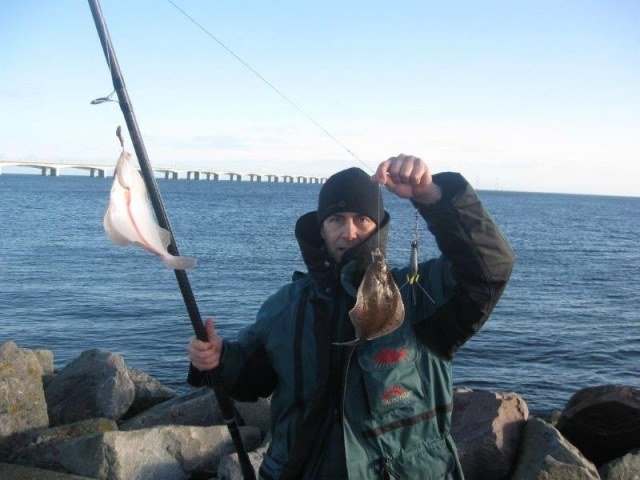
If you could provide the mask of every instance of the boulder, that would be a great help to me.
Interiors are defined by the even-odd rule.
[[[548,410],[550,411],[537,412],[535,416],[541,419],[552,426],[557,427],[557,423],[559,418],[561,414],[561,410]]]
[[[43,375],[52,375],[54,372],[54,356],[53,351],[49,350],[39,349],[33,351],[36,355],[42,367]]]
[[[0,479],[11,480],[92,480],[87,477],[83,477],[70,474],[47,470],[31,467],[13,464],[4,463],[0,463]]]
[[[142,371],[132,367],[127,367],[127,372],[135,387],[135,394],[133,402],[123,418],[130,418],[158,404],[174,398],[177,395],[175,391],[165,386],[153,377]]]
[[[49,426],[49,421],[42,381],[42,366],[36,354],[31,350],[18,348],[14,342],[7,341],[0,348],[0,460],[7,459],[13,449],[24,441],[32,432]]]
[[[208,426],[224,424],[224,420],[216,399],[213,390],[207,387],[200,387],[155,406],[132,418],[121,423],[119,427],[121,431],[126,431],[162,425],[179,425]],[[258,426],[263,434],[269,429],[269,400],[262,399],[257,402],[235,402],[238,413],[238,424]]]
[[[91,418],[105,418],[117,420],[127,411],[133,402],[135,389],[133,383],[129,377],[122,356],[98,349],[85,350],[77,359],[69,364],[48,382],[45,392],[51,424],[56,425],[71,423]]]
[[[235,406],[239,416],[241,424],[253,426],[257,426],[260,430],[263,436],[269,432],[270,428],[270,413],[271,397],[267,398],[260,398],[255,402],[235,402]]]
[[[599,471],[602,480],[636,480],[640,479],[640,449],[636,449],[623,456],[608,463],[601,467]]]
[[[118,430],[115,421],[107,419],[91,419],[71,424],[58,426],[43,430],[32,436],[27,443],[14,453],[11,459],[12,462],[51,470],[64,471],[64,468],[59,460],[59,449],[60,445],[72,439],[104,432]]]
[[[237,453],[233,453],[223,457],[220,461],[217,472],[219,477],[224,480],[244,480]],[[254,452],[249,452],[248,455],[256,476],[269,445],[258,448]]]
[[[538,480],[542,479],[555,480],[596,480],[600,478],[594,465],[590,462],[551,425],[537,418],[531,418],[525,425],[521,444],[515,469],[512,478],[519,480]]]
[[[224,420],[220,412],[212,390],[207,387],[202,387],[193,390],[150,408],[142,413],[121,423],[118,428],[122,431],[134,430],[163,425],[176,425],[209,426],[223,424]]]
[[[502,479],[507,477],[512,470],[515,462],[522,431],[529,414],[526,402],[519,396],[514,393],[496,393],[484,391],[459,390],[454,393],[454,404],[451,433],[456,443],[466,480],[483,479]]]
[[[640,390],[629,386],[604,385],[582,389],[572,396],[559,418],[557,426],[558,430],[590,460],[599,466],[621,456],[635,448],[640,448]]]
[[[191,478],[192,474],[200,472],[208,472],[212,474],[217,468],[221,457],[235,450],[226,426],[201,427],[185,426],[163,426],[154,428],[123,432],[109,432],[80,438],[66,442],[60,446],[60,461],[67,472],[99,479],[118,480],[175,480]],[[260,443],[260,431],[255,427],[240,427],[240,434],[247,449],[255,449]]]
[[[48,387],[48,386],[55,377],[55,373],[53,374],[46,375],[48,374],[46,374],[42,376],[43,387],[45,391]]]

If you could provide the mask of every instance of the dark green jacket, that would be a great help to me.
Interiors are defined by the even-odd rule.
[[[405,321],[397,331],[355,347],[339,347],[332,344],[354,339],[354,333],[348,316],[365,266],[354,260],[368,257],[362,253],[385,243],[389,219],[388,213],[376,234],[347,254],[341,265],[335,265],[327,258],[313,212],[299,218],[295,232],[309,273],[299,275],[263,303],[255,323],[239,332],[236,342],[224,342],[222,376],[231,395],[243,401],[272,394],[271,409],[272,442],[259,473],[264,479],[297,478],[334,478],[344,471],[345,462],[349,480],[378,478],[427,479],[464,478],[450,434],[452,403],[451,359],[458,348],[482,326],[503,292],[512,269],[515,255],[469,184],[459,174],[445,173],[433,176],[444,197],[433,206],[416,206],[436,239],[443,256],[419,264],[420,283],[434,301],[406,286],[401,291],[405,306]],[[397,284],[405,284],[408,268],[393,271]],[[191,368],[190,383],[200,384],[198,372]]]

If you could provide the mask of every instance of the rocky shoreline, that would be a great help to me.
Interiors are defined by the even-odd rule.
[[[35,479],[67,480],[92,478],[113,480],[242,479],[232,443],[212,391],[207,388],[195,388],[180,396],[144,372],[126,365],[122,356],[98,349],[87,350],[58,372],[54,372],[52,351],[21,348],[9,340],[0,347],[0,479],[22,480]],[[530,415],[526,402],[518,394],[463,390],[455,392],[452,434],[457,444],[467,480],[573,480],[577,479],[640,480],[640,389],[628,386],[605,385],[582,389],[572,397],[562,411],[545,420]],[[241,434],[256,470],[268,445],[269,399],[252,403],[236,402]]]

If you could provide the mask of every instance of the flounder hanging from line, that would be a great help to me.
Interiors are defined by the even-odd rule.
[[[356,303],[349,313],[357,338],[351,342],[334,344],[342,346],[356,346],[368,340],[372,340],[388,334],[399,328],[403,323],[405,313],[404,306],[400,292],[388,267],[383,254],[378,248],[371,252],[372,260],[365,273],[357,292]]]
[[[131,163],[131,154],[123,150],[116,165],[109,204],[103,223],[105,231],[111,240],[118,245],[125,246],[133,243],[138,245],[161,258],[165,266],[177,270],[185,270],[196,265],[195,258],[171,255],[167,249],[171,241],[170,232],[157,225],[148,198],[146,186],[139,172]]]

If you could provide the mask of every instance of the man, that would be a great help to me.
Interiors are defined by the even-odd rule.
[[[293,281],[274,294],[262,305],[255,323],[240,332],[236,341],[221,341],[210,319],[206,322],[209,343],[191,339],[188,349],[192,364],[189,381],[197,386],[201,383],[200,372],[218,367],[231,396],[243,401],[271,395],[271,444],[259,471],[261,479],[460,479],[464,478],[450,432],[452,403],[451,361],[456,350],[482,326],[504,290],[515,259],[511,249],[470,186],[459,174],[445,173],[432,176],[422,159],[402,154],[381,163],[373,177],[354,167],[331,176],[320,190],[317,211],[305,214],[297,222],[295,232],[309,273],[295,275]],[[419,265],[419,281],[433,301],[421,293],[414,296],[408,287],[401,291],[405,308],[405,320],[398,330],[354,347],[334,344],[353,340],[355,334],[347,312],[353,307],[358,287],[375,248],[385,249],[390,214],[384,211],[378,183],[400,197],[410,199],[426,221],[443,255]],[[397,284],[404,284],[410,267],[393,272]]]

